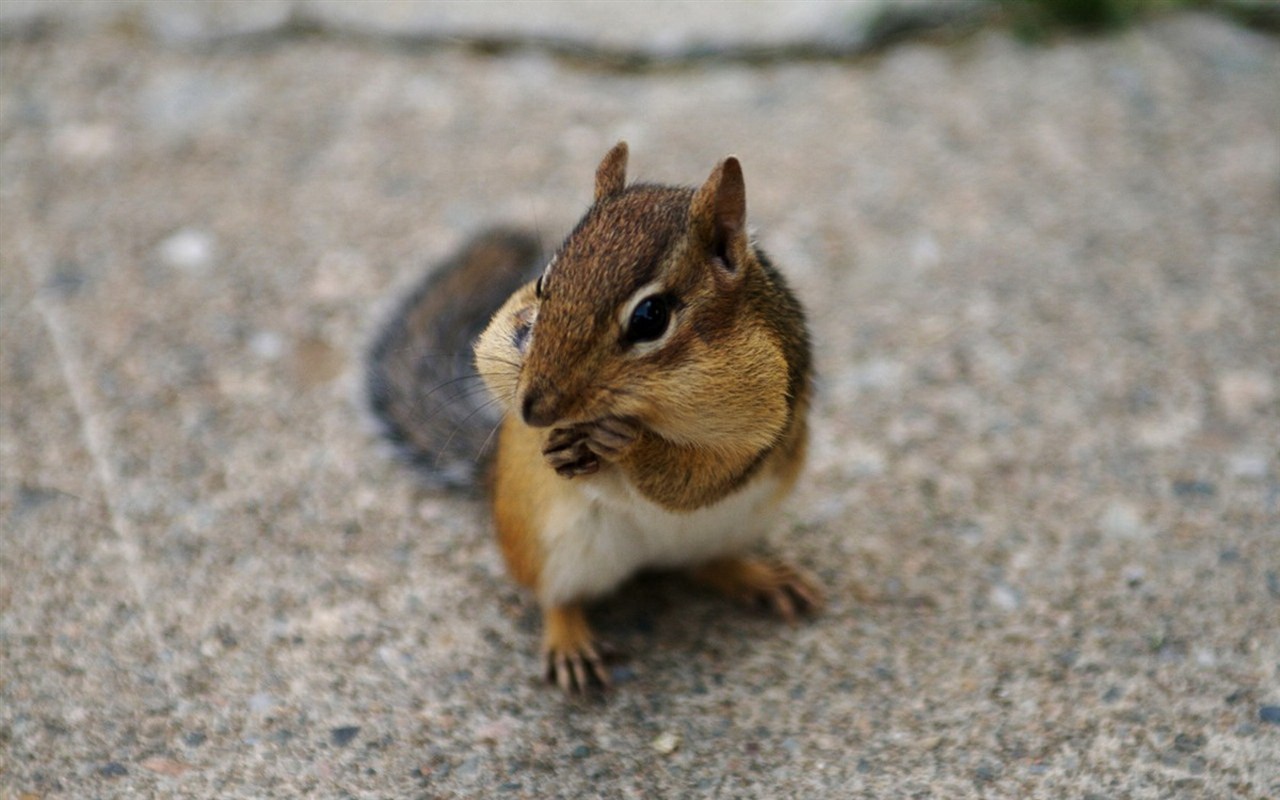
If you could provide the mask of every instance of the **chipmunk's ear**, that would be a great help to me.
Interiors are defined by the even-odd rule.
[[[625,187],[628,152],[628,147],[625,141],[620,141],[606,154],[597,169],[595,176],[595,182],[594,201],[598,202],[604,199],[621,193]]]
[[[697,190],[692,201],[690,215],[693,233],[705,247],[708,254],[730,273],[738,273],[745,263],[749,247],[746,220],[745,186],[741,167],[736,157],[730,156],[718,164],[702,187]]]

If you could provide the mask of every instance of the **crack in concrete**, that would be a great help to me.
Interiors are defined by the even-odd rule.
[[[109,516],[109,528],[118,540],[126,565],[126,577],[139,603],[144,626],[155,650],[157,670],[164,684],[169,702],[173,703],[180,696],[158,625],[150,603],[151,592],[142,571],[144,561],[136,532],[128,517],[120,510],[118,481],[107,454],[111,450],[109,438],[100,421],[103,415],[97,407],[90,389],[82,377],[86,372],[74,350],[69,329],[48,297],[48,290],[37,288],[32,305],[50,336],[64,383],[67,387],[80,422],[80,437],[93,463],[97,481]],[[32,284],[38,288],[43,285],[35,265],[39,261],[24,244],[21,256]]]

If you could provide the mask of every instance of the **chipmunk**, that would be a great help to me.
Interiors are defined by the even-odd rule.
[[[700,189],[626,182],[627,144],[619,142],[596,169],[593,205],[546,264],[539,263],[533,239],[508,230],[486,234],[414,293],[374,346],[369,381],[374,408],[418,463],[444,462],[435,482],[457,486],[476,476],[432,421],[438,387],[458,387],[453,415],[469,432],[456,435],[471,444],[496,422],[454,363],[445,370],[427,365],[435,354],[479,327],[465,316],[484,309],[498,293],[517,287],[481,332],[474,348],[475,367],[501,412],[489,487],[498,541],[513,579],[532,590],[543,608],[545,677],[569,693],[610,686],[603,648],[588,624],[583,604],[610,592],[642,568],[686,568],[695,580],[737,599],[766,604],[788,621],[822,606],[822,589],[806,572],[775,559],[752,554],[801,471],[806,449],[812,359],[803,310],[781,275],[747,236],[744,174],[734,156],[720,162]]]

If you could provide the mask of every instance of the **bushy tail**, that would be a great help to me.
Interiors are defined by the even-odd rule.
[[[408,296],[378,335],[368,355],[367,388],[370,404],[386,436],[432,487],[476,492],[501,413],[488,396],[473,363],[472,345],[500,305],[542,267],[539,241],[530,233],[498,228],[479,234],[449,261],[430,273]]]

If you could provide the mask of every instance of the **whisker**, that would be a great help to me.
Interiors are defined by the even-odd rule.
[[[483,361],[489,363],[496,363],[502,365],[511,367],[518,370],[522,365],[520,362],[506,359],[495,356],[489,355],[476,354],[476,362]]]
[[[441,390],[471,381],[482,381],[482,377],[478,374],[472,374],[456,377],[442,382],[420,396],[419,400],[424,401],[430,398]],[[466,391],[465,385],[462,391]],[[454,398],[459,395],[453,395]]]
[[[457,487],[473,484],[476,470],[471,464],[490,446],[497,428],[517,391],[524,358],[513,352],[475,354],[474,346],[485,325],[505,299],[545,267],[545,257],[537,249],[543,237],[505,231],[481,234],[457,256],[411,289],[369,348],[366,391],[374,412],[381,419],[386,437],[434,482]],[[477,292],[458,291],[452,276],[473,268],[492,270]],[[477,264],[473,255],[490,253],[482,248],[496,242],[501,262],[490,265]],[[471,456],[478,443],[481,451]]]
[[[493,425],[490,431],[475,454],[475,461],[479,462],[483,454],[488,448],[493,437],[500,429],[506,418],[508,412],[504,410],[497,423]]]
[[[416,345],[407,343],[397,347],[386,347],[379,351],[377,355],[386,356],[398,356],[407,354],[420,359],[471,359],[475,353],[470,350],[444,350],[432,351],[419,349]]]
[[[419,422],[424,422],[442,417],[451,417],[456,416],[455,405],[474,406],[478,398],[484,398],[486,392],[478,389],[465,394],[459,394],[448,400],[440,402],[428,408],[420,407],[415,409],[414,419]],[[480,403],[488,406],[488,401]],[[474,409],[470,413],[474,413]]]
[[[475,415],[490,408],[497,400],[492,398],[488,401],[481,404],[470,412],[461,420],[456,423],[453,430],[441,446],[437,460],[437,464],[459,431],[463,430],[467,422],[471,420]]]

